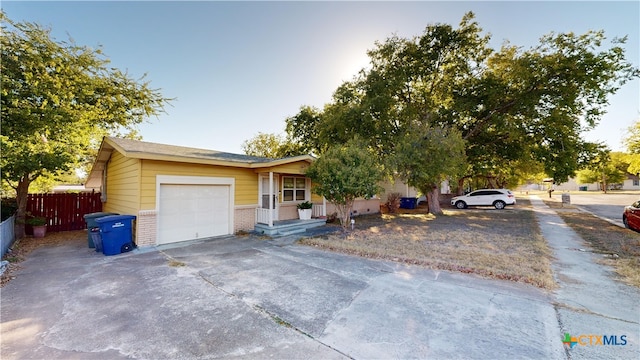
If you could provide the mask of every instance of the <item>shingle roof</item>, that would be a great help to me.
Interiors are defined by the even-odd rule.
[[[121,152],[124,156],[132,158],[180,162],[248,168],[259,169],[293,163],[299,161],[312,162],[315,158],[310,155],[305,155],[275,159],[223,152],[214,150],[185,147],[112,137],[105,137],[102,143],[86,182],[85,187],[90,188],[97,188],[101,185],[103,171],[114,150]]]
[[[112,137],[107,138],[127,153],[128,156],[134,156],[135,153],[148,155],[151,154],[163,156],[173,156],[178,157],[199,159],[227,161],[245,163],[262,163],[275,160],[269,158],[230,153],[213,150],[186,147],[148,142]]]

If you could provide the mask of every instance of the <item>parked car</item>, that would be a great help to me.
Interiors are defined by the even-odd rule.
[[[469,206],[493,206],[497,209],[503,209],[508,205],[516,205],[516,200],[515,196],[510,190],[504,189],[480,189],[461,196],[453,197],[451,200],[451,205],[459,209],[463,209]]]
[[[640,231],[640,200],[635,202],[631,205],[625,207],[622,218],[623,218],[623,222],[626,228],[631,229],[636,231]]]

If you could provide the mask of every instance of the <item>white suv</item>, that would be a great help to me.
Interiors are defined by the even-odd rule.
[[[510,190],[504,189],[481,189],[462,196],[453,197],[450,204],[459,209],[463,209],[469,206],[493,206],[497,209],[504,209],[505,206],[510,205],[516,205],[516,200],[514,195]]]

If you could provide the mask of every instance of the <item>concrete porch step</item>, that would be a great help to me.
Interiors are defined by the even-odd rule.
[[[265,224],[256,224],[253,229],[257,233],[272,236],[282,236],[301,233],[305,232],[307,229],[322,226],[326,224],[326,219],[296,220],[286,220],[274,222],[272,228]]]

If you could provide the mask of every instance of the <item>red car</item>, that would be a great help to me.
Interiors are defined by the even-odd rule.
[[[638,231],[640,231],[640,200],[635,202],[631,205],[625,207],[623,214],[623,222],[626,228]]]

